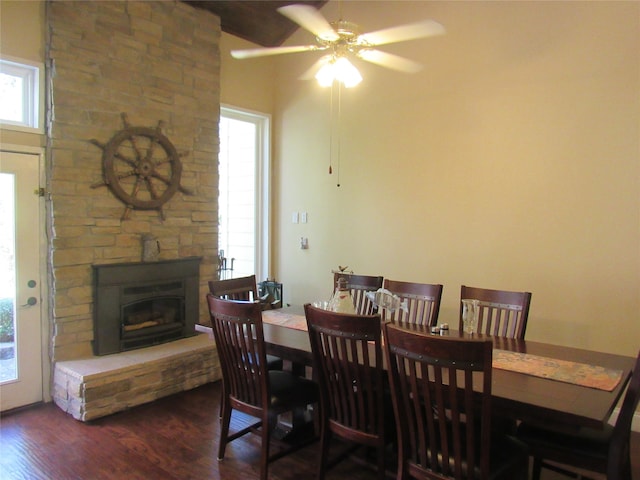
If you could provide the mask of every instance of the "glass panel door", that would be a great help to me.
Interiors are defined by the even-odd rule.
[[[15,309],[15,187],[15,175],[0,172],[0,382],[13,381],[17,379],[17,364],[15,338],[16,340]]]
[[[39,182],[39,155],[34,155],[0,151],[0,410],[6,410],[41,401],[43,397],[41,304],[40,275],[40,226],[38,186]]]

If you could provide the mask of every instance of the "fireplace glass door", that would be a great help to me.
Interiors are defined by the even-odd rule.
[[[130,263],[93,265],[94,277],[94,354],[103,355],[160,344],[195,335],[195,325],[199,317],[199,265],[202,257],[188,257],[180,259]]]
[[[183,336],[183,320],[184,312],[183,297],[175,296],[163,296],[123,305],[121,317],[122,322],[121,329],[121,337],[122,349],[126,350],[149,344],[150,338],[155,343],[160,343]]]

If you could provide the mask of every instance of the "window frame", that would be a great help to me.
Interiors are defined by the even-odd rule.
[[[256,151],[255,192],[255,208],[254,212],[255,224],[255,238],[254,261],[256,278],[260,281],[269,277],[270,268],[271,216],[270,200],[271,196],[271,115],[266,113],[254,111],[226,104],[220,104],[220,116],[254,124],[256,131],[255,147]]]
[[[22,110],[24,121],[20,122],[13,121],[8,119],[0,118],[0,128],[8,130],[12,130],[30,133],[44,134],[44,64],[5,55],[0,55],[0,72],[5,73],[22,78],[24,82],[24,87],[22,93],[23,100],[22,105]]]

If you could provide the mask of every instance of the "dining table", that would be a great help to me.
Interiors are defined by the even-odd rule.
[[[631,376],[636,358],[617,354],[594,351],[541,342],[477,334],[470,334],[451,329],[432,333],[430,326],[418,326],[411,324],[402,327],[429,334],[455,336],[484,339],[491,338],[493,343],[492,396],[493,410],[501,416],[517,420],[541,422],[572,428],[586,427],[602,429],[609,420]],[[312,357],[303,306],[292,306],[263,312],[263,330],[267,353],[279,356],[295,365],[308,367],[312,366]]]

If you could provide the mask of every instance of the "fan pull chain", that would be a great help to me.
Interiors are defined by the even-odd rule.
[[[334,81],[331,86],[330,107],[330,151],[329,174],[333,174],[334,152],[335,150],[335,161],[337,169],[337,187],[340,187],[340,169],[341,147],[341,116],[342,110],[341,106],[342,86],[341,82]],[[334,97],[337,97],[337,108],[333,107],[335,102]],[[337,83],[337,94],[335,93],[336,87]]]
[[[337,187],[340,187],[341,161],[341,134],[342,130],[341,125],[341,115],[342,111],[341,106],[342,82],[333,82],[338,84],[338,103],[337,136],[337,166],[338,170],[337,175]]]
[[[334,88],[332,83],[330,97],[330,151],[329,172],[330,176],[333,172],[332,170],[333,150],[333,119],[334,115],[333,110],[334,110],[333,106],[334,98]]]
[[[334,81],[331,86],[330,109],[330,151],[329,174],[333,174],[334,153],[335,151],[335,161],[337,169],[337,187],[340,187],[340,168],[341,146],[341,96],[342,92],[341,83]],[[333,97],[337,97],[337,108],[335,108],[336,99]],[[337,85],[337,95],[336,92],[336,83]]]

